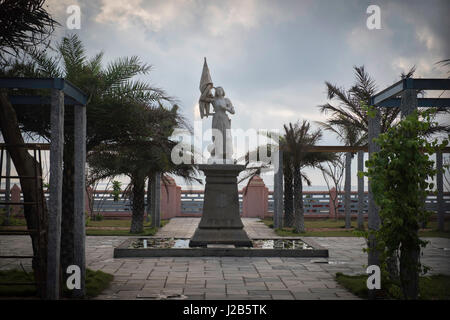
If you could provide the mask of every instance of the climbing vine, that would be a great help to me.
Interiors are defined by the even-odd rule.
[[[381,255],[380,258],[381,266],[386,273],[386,263],[388,258],[393,256],[398,257],[400,264],[398,282],[405,298],[417,298],[419,272],[426,272],[427,268],[420,263],[419,249],[426,246],[426,242],[420,239],[418,233],[421,223],[427,220],[431,213],[425,209],[424,202],[427,195],[434,188],[434,184],[430,181],[436,173],[433,162],[429,156],[448,144],[448,138],[439,143],[437,139],[428,142],[425,133],[436,123],[431,120],[435,110],[429,110],[424,112],[414,112],[374,140],[380,147],[380,151],[373,154],[366,164],[368,171],[364,173],[371,181],[374,199],[379,208],[381,226],[375,233],[377,241],[377,248]]]

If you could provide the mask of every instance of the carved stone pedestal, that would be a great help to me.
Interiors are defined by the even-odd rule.
[[[224,164],[215,164],[211,165],[200,165],[199,169],[205,173],[206,177],[203,211],[202,217],[199,225],[189,243],[190,247],[196,247],[200,246],[205,247],[209,244],[223,244],[234,245],[237,247],[251,247],[252,243],[248,236],[244,230],[239,211],[239,201],[237,179],[238,174],[246,167],[242,165]]]

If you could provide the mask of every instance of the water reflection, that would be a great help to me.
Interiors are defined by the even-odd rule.
[[[140,238],[131,242],[129,248],[136,249],[159,248],[157,249],[184,248],[189,248],[190,239],[172,238]],[[313,248],[299,239],[259,239],[257,240],[252,240],[253,248],[258,249],[267,249],[290,250],[312,250]]]

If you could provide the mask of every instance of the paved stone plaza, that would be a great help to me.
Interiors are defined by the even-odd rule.
[[[319,258],[243,258],[237,257],[207,258],[127,258],[113,259],[113,249],[128,237],[108,236],[88,236],[86,248],[88,268],[98,269],[115,275],[112,284],[98,299],[358,299],[334,281],[335,272],[350,274],[363,273],[367,258],[361,249],[365,246],[364,239],[352,237],[316,237],[310,238],[330,251],[329,259]],[[439,273],[450,274],[450,239],[436,238],[427,238],[430,242],[423,254],[422,261],[433,268],[431,273]],[[196,218],[174,218],[156,234],[161,237],[178,237],[189,238],[193,233],[200,219]],[[31,254],[31,243],[28,236],[0,236],[0,255]],[[275,238],[274,232],[257,219],[244,218],[243,223],[250,238]],[[1,259],[0,269],[20,268],[19,260]],[[21,260],[24,267],[30,268],[30,260]]]

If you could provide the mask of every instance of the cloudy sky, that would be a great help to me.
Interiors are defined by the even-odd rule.
[[[364,65],[382,89],[398,80],[400,73],[416,65],[416,77],[448,77],[448,70],[434,63],[450,57],[449,23],[450,4],[449,0],[435,1],[358,1],[354,0],[304,1],[243,0],[233,1],[167,0],[159,1],[123,0],[48,0],[48,9],[62,25],[55,34],[56,38],[75,32],[81,37],[90,56],[104,50],[105,62],[121,56],[138,55],[144,61],[153,65],[154,69],[145,79],[176,97],[184,115],[191,121],[198,119],[197,103],[199,96],[198,86],[204,57],[207,57],[214,85],[223,87],[236,108],[236,115],[232,116],[232,127],[246,130],[250,128],[281,129],[283,124],[303,119],[312,120],[326,120],[316,106],[327,102],[324,82],[328,81],[348,88],[354,81],[353,66]],[[66,8],[74,3],[81,8],[81,30],[68,30],[65,26],[67,17]],[[381,8],[381,30],[369,30],[365,24],[369,15],[365,11],[371,3]],[[336,138],[326,133],[321,144],[337,144]],[[312,173],[313,184],[324,185],[321,175]],[[203,123],[205,127],[210,127],[210,120]]]

